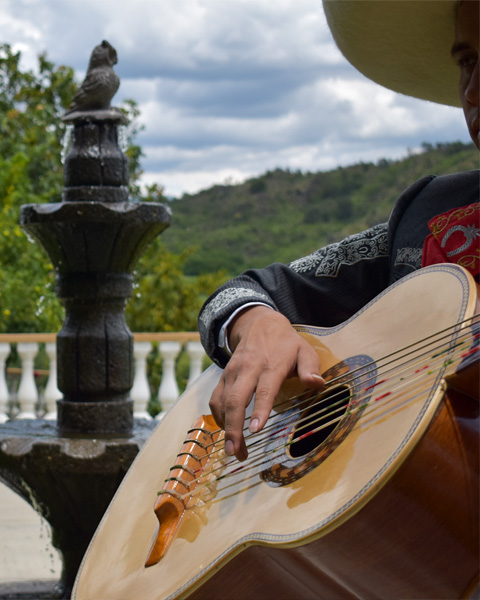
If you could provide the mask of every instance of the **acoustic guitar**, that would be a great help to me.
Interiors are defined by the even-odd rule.
[[[250,456],[241,463],[223,453],[223,435],[208,412],[208,401],[222,371],[213,365],[191,386],[156,428],[131,467],[100,524],[81,565],[73,591],[73,600],[175,600],[184,598],[214,600],[452,599],[477,597],[479,580],[479,318],[476,286],[471,276],[457,265],[436,265],[416,272],[393,285],[346,322],[334,328],[296,327],[318,352],[327,384],[321,393],[304,390],[294,378],[285,382],[265,429],[256,435],[245,432]]]

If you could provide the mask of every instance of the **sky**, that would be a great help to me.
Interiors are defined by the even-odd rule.
[[[237,183],[277,168],[315,172],[362,162],[401,158],[419,149],[422,143],[470,142],[461,110],[401,96],[367,80],[350,66],[337,50],[326,25],[320,0],[0,0],[0,41],[22,52],[22,67],[35,69],[38,54],[45,52],[52,63],[73,67],[80,84],[84,76],[92,49],[105,38],[117,49],[118,63],[115,68],[122,82],[112,104],[119,107],[125,98],[137,101],[144,129],[136,139],[144,151],[142,182],[162,184],[167,195],[174,198],[219,184]]]

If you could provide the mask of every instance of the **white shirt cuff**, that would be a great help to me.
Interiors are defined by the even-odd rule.
[[[227,334],[227,330],[229,325],[237,314],[245,309],[245,308],[258,305],[267,307],[274,310],[271,306],[261,302],[248,302],[235,310],[225,322],[221,328],[218,337],[218,346],[223,349],[231,356],[233,353],[229,345]]]

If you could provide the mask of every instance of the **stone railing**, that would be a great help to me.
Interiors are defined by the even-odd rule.
[[[56,419],[56,401],[63,396],[57,386],[56,351],[56,334],[0,334],[0,423],[13,419]],[[160,419],[177,399],[180,393],[176,370],[177,360],[181,353],[185,353],[188,361],[188,376],[186,386],[190,385],[200,374],[204,368],[205,354],[197,332],[181,332],[177,333],[134,333],[134,381],[130,396],[134,402],[134,414],[136,418],[153,418],[147,408],[153,394],[160,411],[155,417]],[[158,391],[148,377],[147,361],[152,352],[158,353],[162,371]],[[10,366],[6,360],[15,354],[14,366]],[[39,361],[42,368],[38,368]]]

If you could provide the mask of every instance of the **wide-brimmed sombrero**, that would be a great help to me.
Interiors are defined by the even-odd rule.
[[[447,105],[460,106],[458,91],[459,72],[451,57],[450,53],[454,38],[457,0],[324,0],[323,4],[329,27],[340,50],[350,63],[370,79],[390,89],[411,96]]]

